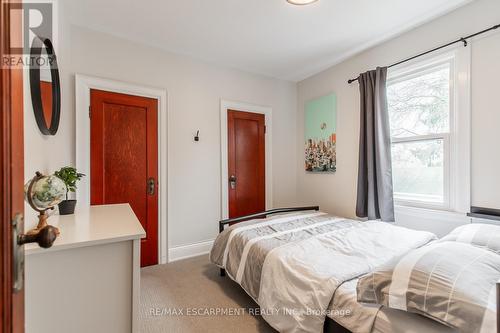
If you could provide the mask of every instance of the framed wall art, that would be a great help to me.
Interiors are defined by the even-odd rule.
[[[333,93],[328,95],[308,101],[305,105],[305,169],[307,172],[320,173],[330,173],[336,171],[336,133],[337,125],[336,121],[337,115],[337,96]]]

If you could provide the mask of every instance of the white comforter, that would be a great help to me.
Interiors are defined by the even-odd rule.
[[[228,275],[239,283],[260,305],[264,319],[273,327],[281,332],[322,332],[329,304],[337,288],[343,283],[372,271],[376,267],[415,248],[422,246],[436,238],[432,233],[411,230],[386,223],[373,221],[365,222],[347,220],[323,215],[317,222],[318,216],[309,217],[297,216],[294,226],[289,220],[281,223],[279,218],[262,224],[244,225],[242,230],[237,232],[239,226],[233,226],[218,238],[211,254],[212,261],[228,270]],[[301,219],[307,221],[303,227],[297,228],[297,224]],[[255,259],[252,259],[252,247],[258,247],[254,249]],[[310,233],[305,236],[292,233]],[[277,234],[273,243],[272,235]],[[324,232],[315,232],[318,228]],[[225,253],[226,261],[222,259]]]

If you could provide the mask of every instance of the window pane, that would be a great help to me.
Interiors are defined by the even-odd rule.
[[[436,140],[417,141],[411,142],[393,143],[392,148],[392,156],[394,191],[396,199],[409,200],[428,201],[438,203],[444,203],[444,143],[443,139],[434,139]]]
[[[404,80],[396,80],[393,84],[389,83],[387,90],[388,103],[391,127],[391,136],[397,138],[421,135],[443,133],[449,132],[449,113],[450,103],[449,99],[450,91],[450,64],[445,64],[417,76]]]

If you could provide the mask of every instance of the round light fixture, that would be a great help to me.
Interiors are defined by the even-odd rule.
[[[319,0],[285,0],[289,3],[295,5],[307,5],[315,2]]]

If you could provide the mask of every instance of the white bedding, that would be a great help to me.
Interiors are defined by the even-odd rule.
[[[255,299],[261,308],[264,319],[273,327],[281,332],[322,332],[329,305],[337,288],[343,284],[371,271],[376,267],[415,248],[425,245],[436,237],[431,233],[411,230],[386,223],[373,221],[363,222],[343,219],[323,214],[299,214],[274,217],[260,222],[254,221],[232,226],[219,235],[211,252],[211,260],[217,265],[226,269],[229,276],[243,287],[247,293]],[[376,316],[375,312],[364,315],[364,326],[358,331],[369,333]]]
[[[367,273],[395,257],[421,246],[433,239],[434,235],[424,232],[418,232],[381,222],[366,222],[353,227],[314,237],[298,242],[289,243],[272,251],[267,255],[263,268],[258,303],[264,311],[264,317],[269,324],[281,332],[321,332],[330,302],[336,289],[343,283]],[[357,332],[371,332],[371,325],[377,316],[375,312],[365,319],[365,327]]]

